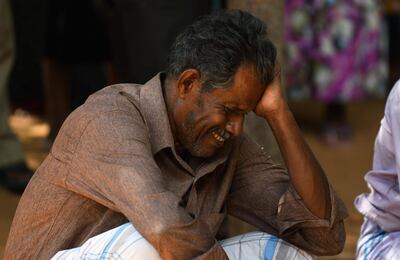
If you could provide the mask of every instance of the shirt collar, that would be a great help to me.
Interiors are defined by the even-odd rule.
[[[140,93],[140,107],[149,129],[149,137],[153,154],[157,153],[161,150],[167,147],[174,147],[174,141],[168,117],[165,101],[163,95],[161,83],[161,79],[162,73],[158,73],[158,74],[142,86]]]

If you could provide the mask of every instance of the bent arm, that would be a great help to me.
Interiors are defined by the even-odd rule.
[[[343,249],[345,238],[343,220],[347,215],[346,208],[329,183],[326,192],[330,198],[329,210],[330,214],[327,218],[322,218],[316,215],[306,206],[304,201],[295,188],[287,172],[282,166],[275,164],[267,154],[255,143],[245,136],[240,147],[239,158],[228,199],[228,212],[240,219],[255,226],[264,231],[282,238],[291,243],[315,255],[329,255],[336,254]]]
[[[291,182],[294,188],[303,200],[308,209],[317,216],[321,218],[328,218],[330,214],[330,202],[328,182],[322,169],[311,150],[308,146],[303,138],[290,110],[285,101],[279,109],[265,116],[271,128],[278,143],[287,167]]]
[[[330,214],[330,200],[328,190],[328,183],[325,175],[314,155],[303,138],[291,112],[282,94],[279,66],[276,67],[277,74],[272,83],[267,86],[262,96],[255,109],[256,114],[266,120],[270,126],[279,145],[280,150],[287,167],[291,182],[294,188],[303,200],[308,209],[317,216],[321,218],[328,218]]]
[[[93,200],[111,209],[123,213],[135,227],[156,249],[163,259],[189,259],[197,257],[204,259],[226,259],[226,255],[216,241],[206,224],[194,218],[179,204],[180,198],[173,192],[167,189],[164,184],[164,176],[154,160],[145,123],[140,120],[140,116],[134,116],[135,111],[111,111],[97,116],[89,123],[79,141],[66,184],[69,189]]]

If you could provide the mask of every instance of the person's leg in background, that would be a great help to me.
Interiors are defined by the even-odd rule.
[[[385,94],[387,74],[386,57],[387,40],[385,36],[381,11],[381,1],[373,1],[346,1],[333,3],[320,11],[323,15],[316,17],[316,24],[324,24],[317,31],[318,53],[315,64],[314,79],[317,98],[326,104],[324,121],[323,136],[328,143],[337,144],[349,142],[352,138],[352,126],[346,117],[348,104],[353,101],[362,100],[371,97],[381,97]],[[333,47],[331,52],[325,50],[327,45]],[[328,18],[320,18],[324,16]]]
[[[14,38],[14,32],[12,20],[12,16],[10,8],[9,1],[5,0],[0,2],[0,184],[14,192],[21,193],[24,189],[30,179],[31,173],[27,168],[25,163],[24,156],[21,144],[11,130],[8,124],[9,111],[8,92],[8,80],[14,60],[15,51]]]
[[[346,117],[347,106],[351,102],[377,96],[384,95],[386,74],[384,36],[381,25],[380,2],[376,0],[368,1],[296,1],[285,1],[286,18],[285,27],[287,82],[287,92],[292,100],[303,100],[309,98],[314,98],[324,105],[324,109],[320,133],[323,141],[333,145],[348,144],[352,138],[352,129]]]
[[[344,142],[352,140],[352,129],[348,121],[347,114],[347,106],[344,102],[338,101],[330,101],[325,104],[325,108],[323,117],[323,126],[321,130],[322,136],[327,143],[334,144],[340,142]]]
[[[45,108],[47,119],[51,128],[49,137],[51,141],[54,140],[64,120],[70,112],[70,68],[66,65],[61,64],[51,58],[44,58],[42,62],[43,83],[45,96]]]

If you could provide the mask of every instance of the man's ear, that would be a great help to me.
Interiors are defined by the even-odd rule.
[[[197,88],[200,87],[200,73],[198,70],[194,69],[188,69],[181,73],[177,81],[177,94],[179,98],[185,98],[185,96],[193,91],[197,91]]]

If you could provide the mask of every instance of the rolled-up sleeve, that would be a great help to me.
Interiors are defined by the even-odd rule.
[[[228,209],[231,214],[257,227],[266,232],[276,235],[301,248],[316,255],[330,255],[339,253],[343,248],[345,240],[345,234],[343,220],[347,215],[347,211],[342,201],[336,194],[331,185],[329,187],[331,208],[330,215],[327,219],[321,219],[310,212],[291,184],[286,170],[281,166],[274,163],[269,156],[264,153],[260,147],[245,136],[240,147],[239,157],[228,201]]]
[[[198,257],[198,259],[226,259],[226,255],[213,236],[206,224],[199,220],[194,218],[179,205],[180,198],[165,187],[165,175],[161,171],[154,160],[150,145],[148,131],[139,111],[133,108],[128,111],[118,110],[109,111],[100,113],[90,118],[77,146],[66,181],[66,185],[68,189],[87,197],[111,209],[124,214],[135,227],[156,249],[163,259],[190,259]]]

